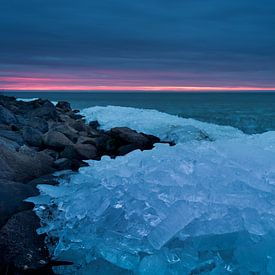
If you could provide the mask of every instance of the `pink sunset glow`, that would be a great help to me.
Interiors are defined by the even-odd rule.
[[[50,74],[32,73],[14,73],[10,72],[0,75],[0,90],[72,90],[87,91],[91,90],[96,91],[174,91],[178,92],[195,91],[275,91],[275,87],[270,87],[258,85],[252,82],[240,82],[233,85],[231,81],[221,76],[219,80],[214,81],[208,80],[207,76],[201,75],[197,76],[192,74],[186,74],[182,75],[176,73],[132,72],[106,71],[97,71],[93,72],[82,72],[77,74],[69,73]],[[200,80],[196,84],[196,79]]]

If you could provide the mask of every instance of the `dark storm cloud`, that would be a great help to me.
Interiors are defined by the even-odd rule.
[[[170,1],[164,0],[140,0],[136,1],[122,0],[24,0],[0,0],[0,70],[19,67],[37,68],[84,69],[143,70],[172,71],[185,73],[190,72],[201,74],[227,73],[235,75],[244,80],[254,77],[267,84],[274,84],[275,66],[275,2],[270,0],[234,0],[230,1],[222,0],[187,0],[183,1],[177,0]]]

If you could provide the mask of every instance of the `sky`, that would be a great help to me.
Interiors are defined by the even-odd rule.
[[[177,91],[194,90],[231,90],[275,89],[275,0],[267,0],[140,0],[134,1],[124,0],[0,0],[0,89],[51,90],[173,90]]]

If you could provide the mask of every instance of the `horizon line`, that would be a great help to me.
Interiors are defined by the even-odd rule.
[[[216,87],[218,86],[83,86],[47,86],[25,87],[27,86],[21,87],[9,87],[1,88],[0,86],[0,91],[123,91],[129,91],[159,92],[163,91],[186,92],[192,92],[196,91],[200,92],[206,91],[210,92],[221,91],[275,91],[275,87],[260,87],[238,86],[234,87],[222,86]]]

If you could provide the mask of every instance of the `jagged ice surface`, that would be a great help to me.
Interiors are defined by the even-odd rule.
[[[110,120],[102,107],[84,110],[89,120],[98,119],[105,129],[115,126],[126,126],[162,137],[174,137],[178,144],[172,147],[165,144],[159,144],[151,151],[135,151],[125,156],[112,159],[105,157],[100,161],[89,161],[90,166],[81,168],[79,173],[64,173],[59,186],[39,185],[41,195],[31,199],[36,205],[36,212],[41,217],[42,226],[39,233],[48,233],[47,242],[53,256],[58,259],[74,261],[74,266],[68,267],[56,268],[57,273],[72,274],[218,274],[274,274],[275,266],[275,144],[275,132],[269,132],[259,135],[248,136],[231,127],[223,127],[179,118],[153,111],[142,110],[143,114],[138,117],[139,110],[131,108],[106,107]],[[190,135],[183,127],[193,127],[191,133],[202,131],[209,138],[198,138],[198,134]]]

